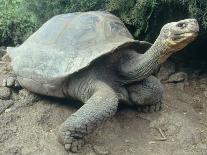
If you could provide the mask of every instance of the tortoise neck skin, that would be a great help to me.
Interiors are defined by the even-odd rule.
[[[170,57],[173,53],[177,52],[178,49],[175,49],[170,46],[168,40],[167,40],[161,35],[160,34],[154,43],[149,50],[148,50],[141,56],[140,61],[141,59],[141,64],[149,66],[151,70],[149,74],[155,70]],[[139,69],[144,68],[145,68],[144,66]]]
[[[166,52],[168,48],[166,44],[162,41],[161,37],[158,37],[152,46],[143,54],[139,54],[134,50],[130,50],[126,51],[127,55],[126,57],[124,54],[123,59],[120,64],[120,72],[123,77],[124,75],[124,81],[126,81],[126,83],[129,83],[142,80],[149,76],[159,68],[160,64],[160,56],[162,53],[166,53]]]
[[[153,57],[150,59],[154,59],[152,60],[156,61],[156,64],[160,65],[166,61],[168,57],[170,57],[174,52],[173,50],[169,48],[168,44],[165,39],[161,36],[159,36],[154,43],[151,48],[147,51],[146,52],[143,56],[144,57]]]
[[[141,80],[149,76],[150,75],[160,67],[161,63],[163,63],[172,53],[173,52],[169,52],[169,49],[166,42],[165,42],[161,36],[159,36],[149,50],[147,50],[144,54],[140,56],[139,60],[139,64],[137,67],[136,72],[135,70],[136,78],[137,80]]]

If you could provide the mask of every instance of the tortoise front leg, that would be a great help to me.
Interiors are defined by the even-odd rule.
[[[136,82],[127,87],[128,95],[129,93],[129,98],[132,103],[137,106],[138,110],[144,112],[148,112],[159,111],[161,108],[162,101],[163,95],[163,87],[161,83],[160,84],[160,80],[153,76],[151,76],[139,82]]]
[[[67,151],[77,152],[81,147],[83,145],[85,136],[93,132],[100,123],[114,115],[116,113],[118,105],[118,98],[115,93],[110,87],[105,84],[99,84],[95,92],[94,93],[85,103],[80,109],[69,117],[61,126],[59,132],[59,139],[60,143],[62,143]]]

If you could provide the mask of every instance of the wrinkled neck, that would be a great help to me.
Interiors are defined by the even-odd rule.
[[[162,37],[160,36],[159,36],[149,50],[147,50],[143,56],[145,59],[148,58],[150,62],[151,60],[149,59],[152,59],[156,61],[157,61],[158,64],[160,64],[164,62],[171,54],[169,54],[168,50],[167,52],[168,48],[168,47],[166,43]]]
[[[125,62],[128,62],[125,64],[121,64],[121,71],[124,76],[127,77],[128,81],[128,82],[139,81],[144,79],[148,77],[157,71],[159,67],[163,60],[161,60],[163,57],[163,55],[166,55],[165,58],[169,57],[167,43],[166,45],[163,38],[159,36],[155,42],[151,47],[151,48],[147,50],[144,54],[138,55],[133,55],[132,59],[130,61],[126,60]]]
[[[168,53],[167,51],[168,47],[167,46],[162,38],[163,37],[158,37],[154,43],[149,50],[146,51],[140,58],[139,65],[137,66],[136,73],[137,79],[140,80],[145,78],[149,76],[155,72],[157,71],[161,64],[162,63],[171,55],[166,53]]]

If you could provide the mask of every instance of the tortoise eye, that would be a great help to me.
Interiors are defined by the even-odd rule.
[[[179,23],[178,22],[177,27],[184,28],[188,25],[185,23]]]

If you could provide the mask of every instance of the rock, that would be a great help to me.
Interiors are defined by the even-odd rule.
[[[156,144],[156,141],[150,141],[147,143],[152,144]]]
[[[11,100],[0,100],[0,114],[4,113],[6,109],[7,109],[13,105],[15,103]]]
[[[6,74],[10,72],[11,70],[11,62],[10,64],[11,60],[8,54],[6,54],[2,57],[0,52],[0,70],[1,74]]]
[[[6,54],[2,57],[2,61],[7,62],[11,62],[11,58],[10,58],[8,53]]]
[[[174,63],[170,61],[166,61],[165,63],[161,65],[160,71],[158,72],[157,77],[162,81],[164,81],[168,79],[171,74],[175,73],[175,64]]]
[[[11,99],[10,98],[11,94],[11,90],[9,88],[5,87],[0,87],[0,99],[5,100]]]
[[[21,148],[10,148],[2,153],[5,155],[22,155],[21,150]]]
[[[172,83],[176,83],[180,82],[187,81],[187,74],[183,72],[177,72],[179,73],[172,74],[167,81],[167,82]]]
[[[6,53],[6,47],[2,46],[0,48],[0,58],[2,58]]]
[[[5,110],[5,113],[11,112],[11,108],[9,108]]]
[[[109,153],[108,149],[107,151],[106,148],[103,146],[94,145],[93,148],[94,152],[100,155],[108,155]]]

